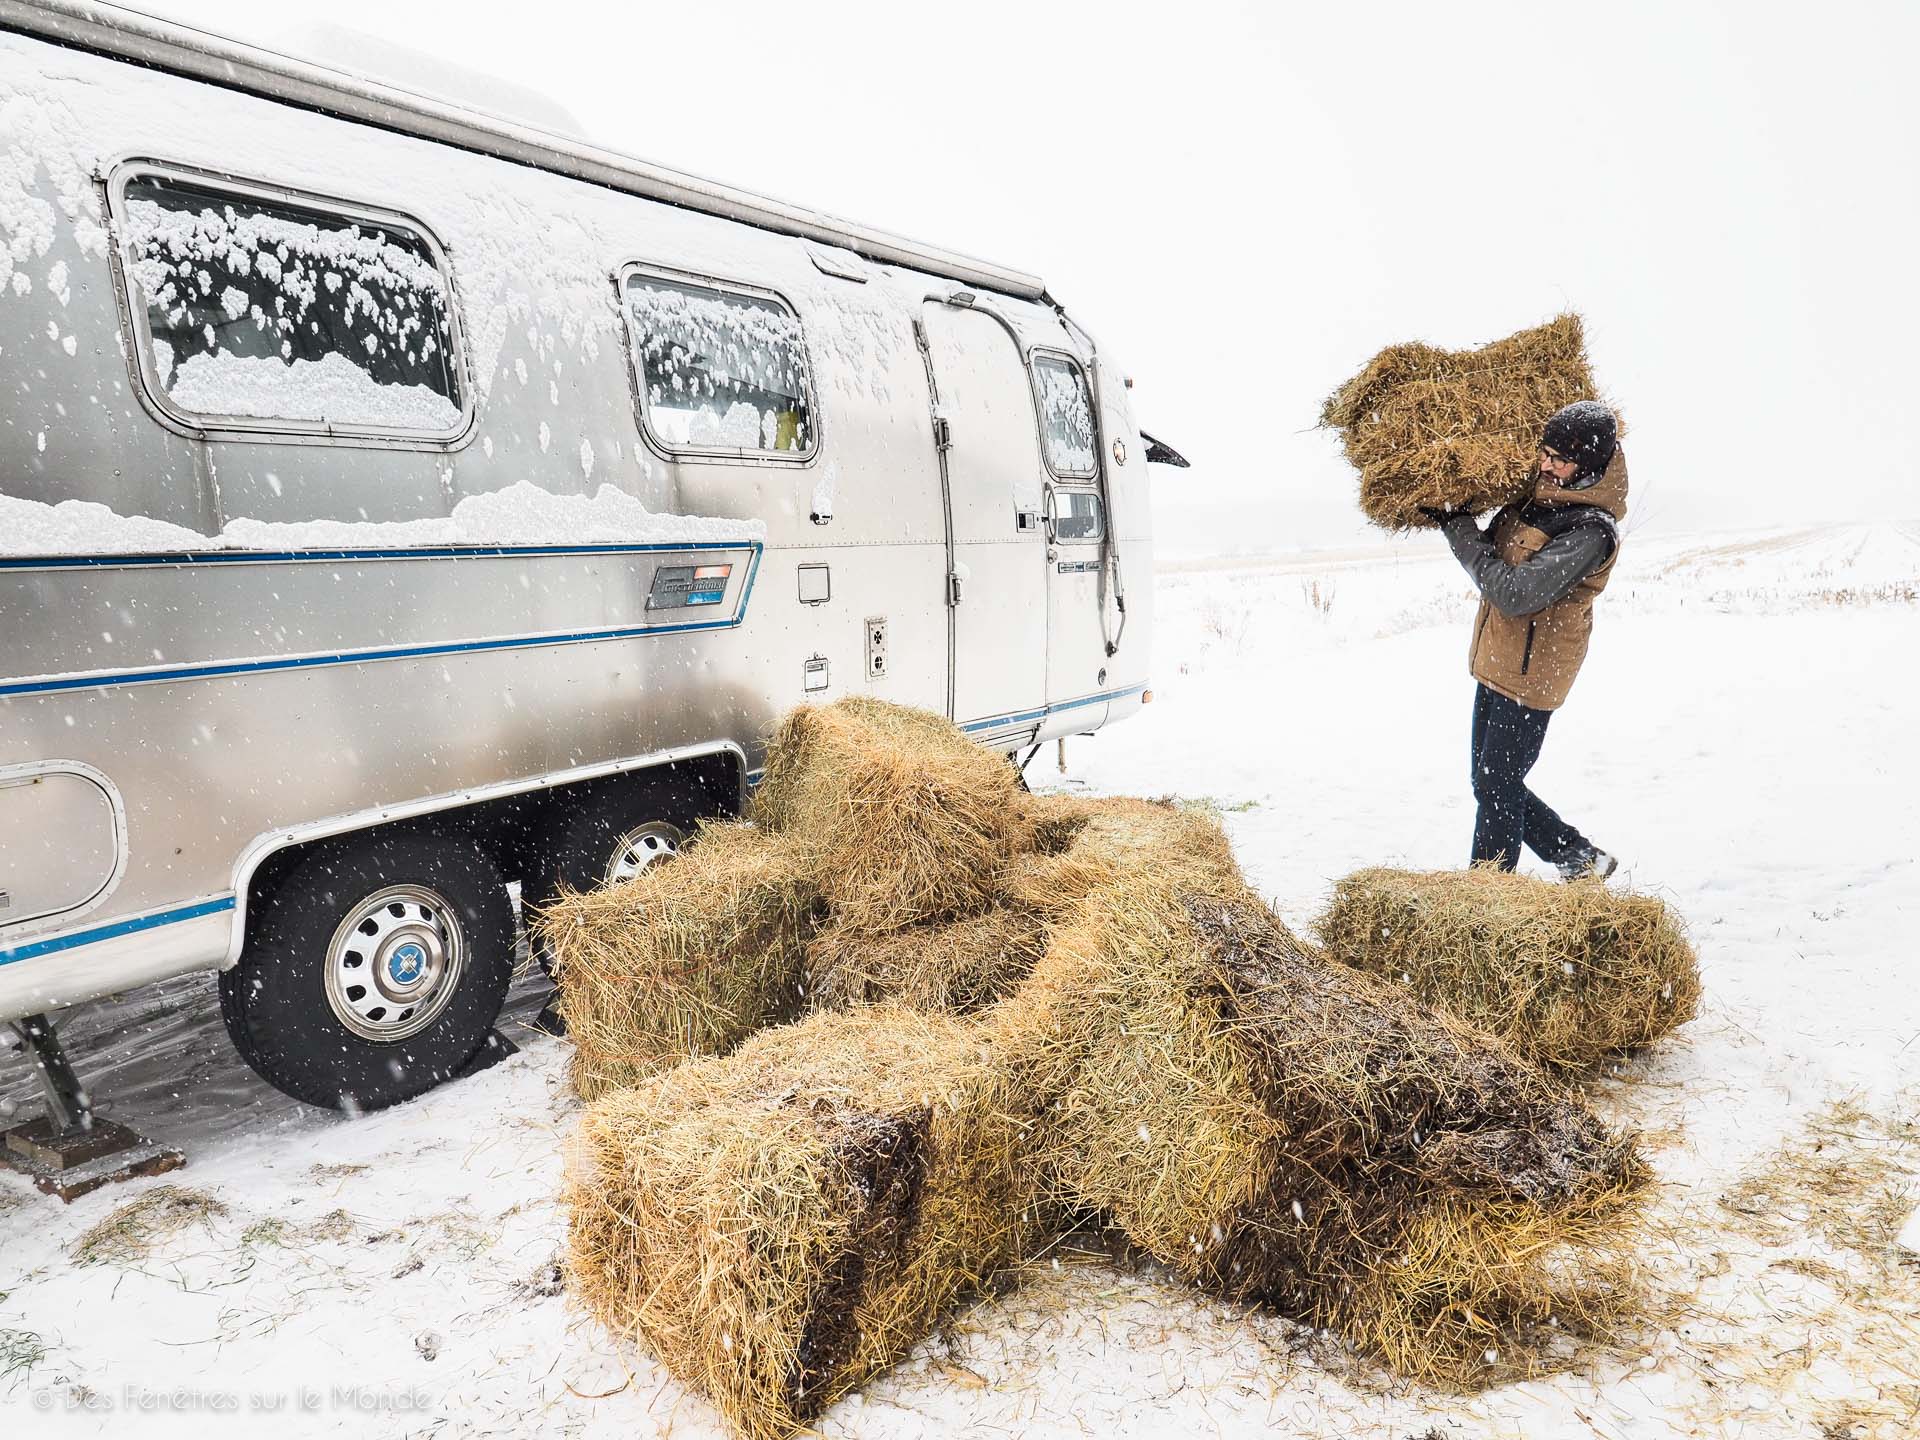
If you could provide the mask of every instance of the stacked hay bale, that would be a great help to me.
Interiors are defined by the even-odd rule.
[[[1197,816],[1145,806],[1088,820],[1055,871],[1091,882],[1026,985],[988,1015],[1000,1061],[1044,1110],[1029,1151],[1056,1204],[1100,1210],[1138,1246],[1211,1291],[1265,1302],[1340,1333],[1405,1376],[1461,1384],[1536,1367],[1583,1326],[1606,1327],[1630,1300],[1619,1261],[1645,1174],[1631,1142],[1610,1135],[1592,1111],[1502,1046],[1417,1002],[1404,991],[1334,963],[1287,932],[1233,870],[1216,826]]]
[[[987,887],[986,909],[874,935],[840,919],[816,934],[807,951],[812,1004],[825,1010],[886,1001],[944,1013],[969,1014],[1014,993],[1045,955],[1055,926],[1074,914],[1095,889],[1137,869],[1189,876],[1244,890],[1227,839],[1216,824],[1167,802],[1121,797],[1037,796],[1021,793],[1011,799],[1024,847],[1003,856]]]
[[[1544,421],[1565,404],[1597,396],[1578,315],[1568,314],[1475,350],[1451,351],[1415,342],[1385,348],[1324,403],[1320,423],[1340,431],[1347,458],[1361,472],[1360,508],[1372,522],[1392,531],[1430,525],[1421,508],[1475,513],[1524,499],[1534,486],[1531,471]]]
[[[912,1348],[960,1294],[977,1289],[1024,1252],[1041,1227],[1026,1167],[1020,1159],[1017,1107],[977,1030],[956,1019],[873,1008],[770,1030],[726,1057],[690,1062],[636,1088],[609,1095],[587,1110],[569,1167],[570,1269],[573,1290],[608,1328],[641,1340],[678,1376],[702,1389],[743,1436],[783,1437],[804,1426],[829,1402]]]
[[[576,896],[548,916],[562,979],[592,1034],[591,1094],[637,1078],[590,1109],[571,1173],[573,1286],[609,1326],[640,1338],[750,1435],[783,1434],[917,1341],[942,1311],[1041,1235],[1049,1216],[1096,1211],[1181,1274],[1219,1293],[1264,1301],[1344,1335],[1408,1376],[1458,1382],[1529,1367],[1582,1324],[1604,1325],[1628,1300],[1615,1260],[1645,1174],[1632,1145],[1499,1042],[1428,1008],[1405,988],[1355,971],[1291,936],[1246,884],[1215,821],[1161,802],[1025,796],[1009,767],[941,720],[862,700],[790,716],[770,752],[757,837],[724,825],[593,912]],[[735,1047],[654,1076],[664,1055]],[[623,934],[568,940],[568,918]]]
[[[651,867],[627,884],[562,896],[539,919],[561,992],[560,1011],[575,1042],[575,1087],[588,1099],[686,1058],[724,1053],[761,1028],[796,1018],[811,1005],[835,1008],[896,998],[934,1010],[966,1012],[1010,989],[1044,948],[1044,927],[1031,906],[996,906],[1006,866],[1035,843],[1015,769],[939,716],[858,696],[823,707],[802,706],[789,714],[772,738],[751,824],[705,825],[671,864]]]
[[[1609,1056],[1651,1043],[1693,1017],[1701,990],[1697,959],[1677,921],[1659,899],[1608,888],[1596,880],[1561,886],[1488,866],[1468,870],[1421,873],[1385,868],[1365,869],[1342,879],[1316,929],[1331,954],[1344,963],[1400,983],[1421,999],[1501,1038],[1534,1063],[1568,1076],[1590,1070]]]
[[[811,872],[790,848],[743,823],[704,824],[671,864],[651,866],[627,883],[562,897],[539,920],[560,990],[560,1010],[574,1045],[572,1079],[579,1093],[589,1100],[692,1056],[722,1053],[767,1026],[796,1018],[803,1010],[805,954],[819,904]]]
[[[765,772],[754,799],[754,816],[764,829],[786,838],[813,876],[836,922],[864,934],[879,934],[980,913],[991,906],[1000,874],[1013,854],[1031,848],[1034,834],[1022,806],[1019,774],[1003,756],[981,748],[942,716],[865,697],[852,697],[826,706],[802,706],[788,713],[769,743]]]

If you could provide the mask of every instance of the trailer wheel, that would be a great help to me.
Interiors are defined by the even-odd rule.
[[[220,976],[221,1014],[240,1054],[269,1084],[309,1104],[351,1110],[379,1109],[413,1098],[454,1075],[485,1041],[504,1001],[514,963],[514,927],[510,900],[497,869],[478,849],[456,838],[382,835],[316,850],[255,905],[240,963]]]
[[[565,891],[589,890],[631,879],[652,866],[672,858],[686,842],[695,818],[685,800],[677,804],[662,793],[664,787],[644,786],[595,798],[578,809],[557,816],[539,850],[539,857],[522,889],[522,908],[530,918]],[[531,944],[541,965],[551,973],[551,960],[536,936]]]

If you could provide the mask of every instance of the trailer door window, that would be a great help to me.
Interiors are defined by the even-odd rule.
[[[1033,362],[1047,462],[1054,474],[1063,478],[1092,476],[1096,469],[1093,413],[1087,382],[1079,364],[1064,356],[1036,351]]]
[[[1104,518],[1099,496],[1094,491],[1062,488],[1053,492],[1053,537],[1056,542],[1066,543],[1099,541],[1104,535]]]
[[[803,335],[795,312],[774,296],[727,291],[630,272],[625,281],[628,316],[646,430],[667,451],[805,459],[815,447],[810,375]]]
[[[162,407],[182,417],[208,417],[219,428],[454,438],[465,428],[466,411],[458,375],[450,287],[438,253],[422,233],[376,212],[337,212],[264,192],[215,185],[171,171],[146,170],[121,178],[115,205],[141,350],[142,373]]]

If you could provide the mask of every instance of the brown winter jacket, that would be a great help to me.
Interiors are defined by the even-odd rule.
[[[1564,704],[1586,655],[1592,626],[1592,601],[1605,587],[1619,553],[1618,523],[1625,518],[1628,480],[1624,452],[1617,448],[1601,479],[1584,489],[1567,488],[1542,475],[1529,502],[1499,511],[1487,535],[1497,556],[1508,565],[1520,565],[1541,550],[1554,537],[1584,522],[1608,525],[1613,541],[1602,562],[1579,579],[1565,596],[1531,615],[1506,615],[1483,597],[1476,617],[1470,654],[1470,671],[1476,679],[1506,697],[1532,708],[1551,711]],[[1574,513],[1578,507],[1595,507],[1611,519]]]

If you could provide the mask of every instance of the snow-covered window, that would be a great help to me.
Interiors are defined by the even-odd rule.
[[[1063,477],[1089,477],[1096,472],[1094,426],[1090,394],[1082,369],[1070,358],[1037,351],[1032,358],[1047,461],[1054,474]]]
[[[669,451],[805,459],[815,448],[810,376],[804,338],[795,312],[774,296],[720,290],[629,271],[624,285],[645,426],[656,442]]]
[[[1099,496],[1094,491],[1062,488],[1054,490],[1052,501],[1052,537],[1057,542],[1097,542],[1104,536],[1104,517]]]
[[[437,253],[422,234],[388,217],[326,208],[163,170],[143,170],[125,178],[116,193],[117,219],[135,315],[144,319],[144,372],[164,407],[210,429],[285,430],[451,439],[464,428],[450,288]]]

